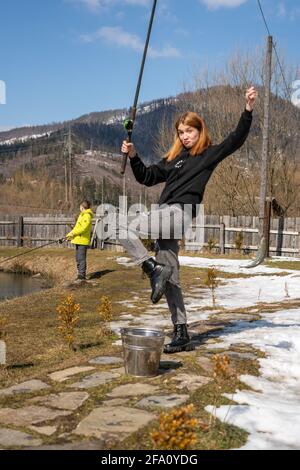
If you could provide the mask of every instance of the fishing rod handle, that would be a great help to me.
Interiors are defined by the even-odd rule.
[[[124,175],[125,173],[127,163],[128,153],[124,153],[122,154],[123,156],[121,170],[121,175]]]
[[[125,173],[127,162],[128,157],[128,153],[124,153],[122,154],[123,156],[121,170],[121,175],[124,175]],[[128,133],[128,136],[126,140],[129,144],[131,141],[131,133]]]

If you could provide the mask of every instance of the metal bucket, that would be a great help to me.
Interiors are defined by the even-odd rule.
[[[124,356],[124,361],[125,371],[127,374],[139,377],[141,376],[152,377],[157,375],[158,373],[160,358],[164,344],[164,333],[160,330],[145,329],[129,328],[122,328],[121,332]]]

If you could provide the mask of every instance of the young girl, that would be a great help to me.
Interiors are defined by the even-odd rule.
[[[90,238],[92,227],[93,213],[90,207],[90,201],[85,200],[80,203],[80,213],[78,217],[75,225],[73,229],[67,234],[65,238],[69,241],[76,246],[76,259],[77,269],[78,273],[77,280],[86,280],[86,274],[87,264],[86,260],[87,254],[87,249],[90,243]]]
[[[128,154],[133,172],[138,182],[147,186],[152,186],[159,183],[165,182],[166,184],[158,202],[158,209],[147,214],[141,214],[135,221],[135,229],[130,228],[121,218],[115,234],[135,262],[140,265],[150,279],[152,290],[151,298],[154,304],[165,294],[171,314],[174,327],[172,342],[164,347],[164,353],[171,353],[193,349],[187,330],[187,321],[185,308],[179,280],[178,242],[184,233],[183,229],[180,237],[166,237],[162,235],[163,230],[159,221],[167,220],[170,227],[170,233],[185,225],[191,218],[189,211],[185,210],[185,206],[192,207],[192,216],[196,215],[197,207],[202,201],[205,188],[214,170],[220,162],[240,148],[246,140],[251,126],[253,109],[257,96],[257,92],[253,86],[246,91],[246,107],[242,113],[236,129],[221,143],[213,146],[203,119],[196,113],[190,112],[183,114],[175,124],[176,131],[173,145],[165,157],[158,164],[146,167],[137,154],[133,143],[123,142],[121,151]],[[150,233],[151,226],[151,236],[157,238],[158,251],[156,259],[152,258],[136,235],[142,235]],[[127,230],[127,238],[120,239],[120,229]]]

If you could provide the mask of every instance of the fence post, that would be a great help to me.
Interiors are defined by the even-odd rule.
[[[270,255],[270,234],[271,214],[271,203],[270,198],[267,198],[265,202],[265,216],[264,225],[263,227],[264,231],[263,235],[266,241],[266,251],[265,255],[268,259]]]
[[[17,246],[19,247],[23,247],[23,243],[24,227],[24,221],[22,216],[20,216],[19,218],[18,216],[18,221],[17,238]]]
[[[225,254],[225,223],[221,222],[223,223],[220,223],[220,242],[219,240],[220,252],[221,254]]]
[[[0,340],[0,365],[5,365],[6,363],[6,344],[4,340]]]

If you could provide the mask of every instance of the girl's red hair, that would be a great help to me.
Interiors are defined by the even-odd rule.
[[[184,147],[178,135],[178,129],[180,124],[187,125],[195,128],[199,130],[200,132],[199,138],[196,144],[191,148],[189,152],[192,157],[200,153],[210,146],[212,142],[210,137],[206,126],[204,121],[197,113],[193,112],[187,112],[181,115],[175,124],[176,131],[173,144],[166,156],[168,161],[172,161],[174,159],[180,154]]]

